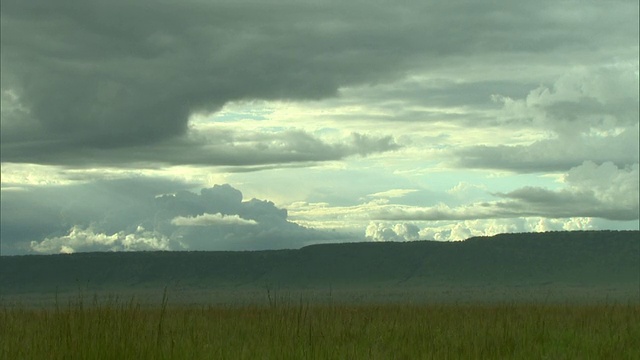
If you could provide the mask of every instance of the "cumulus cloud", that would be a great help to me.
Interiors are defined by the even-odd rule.
[[[92,251],[171,250],[250,250],[286,248],[298,248],[312,243],[354,240],[354,235],[309,229],[288,220],[287,209],[278,208],[272,201],[254,199],[244,200],[243,193],[227,184],[202,189],[197,193],[185,189],[193,185],[174,182],[158,181],[152,178],[141,178],[134,180],[130,179],[65,185],[54,187],[30,187],[2,195],[2,219],[2,254],[37,252],[46,253]]]
[[[370,222],[366,229],[365,234],[366,238],[372,241],[411,241],[418,240],[420,236],[419,233],[419,228],[415,225],[408,223],[400,223],[390,226],[383,223]]]
[[[476,236],[491,236],[502,233],[535,232],[589,230],[594,229],[591,218],[578,217],[553,219],[536,217],[520,217],[522,218],[504,219],[482,219],[468,220],[453,222],[445,222],[439,221],[427,224],[419,232],[420,239],[442,241],[461,241]]]
[[[602,130],[606,131],[637,124],[639,117],[639,103],[638,90],[639,86],[638,63],[602,66],[591,69],[583,68],[576,69],[559,78],[551,87],[541,86],[533,90],[523,99],[513,99],[509,97],[494,96],[494,98],[504,104],[504,121],[518,121],[527,123],[531,122],[537,126],[551,129],[563,137],[572,137],[595,130]]]
[[[614,203],[629,207],[637,206],[637,200],[639,193],[639,176],[638,171],[639,167],[637,163],[631,166],[624,168],[620,168],[610,162],[606,162],[599,165],[590,161],[588,161],[583,164],[570,170],[565,177],[565,181],[573,187],[583,189],[589,189],[594,192],[594,196],[600,201],[605,202]]]
[[[580,217],[552,219],[537,217],[523,217],[510,219],[478,219],[458,221],[436,221],[418,224],[402,222],[398,223],[378,222],[374,221],[370,222],[365,231],[366,237],[369,241],[408,241],[425,240],[448,241],[459,241],[478,236],[491,236],[502,233],[535,232],[560,231],[590,230],[594,228],[591,218]]]
[[[187,217],[179,216],[172,219],[171,224],[178,226],[204,226],[227,225],[255,225],[258,223],[254,220],[250,220],[244,219],[237,215],[224,215],[220,213],[212,214],[205,213],[194,217]]]
[[[638,162],[639,146],[638,129],[640,108],[638,63],[633,64],[618,64],[573,70],[561,77],[551,86],[540,86],[521,99],[494,95],[494,99],[504,105],[498,117],[507,130],[519,127],[527,127],[548,133],[547,138],[524,145],[502,145],[486,144],[453,150],[454,163],[460,167],[504,169],[520,172],[565,171],[586,161],[603,162],[610,161],[620,166],[630,165]]]
[[[40,241],[30,241],[30,249],[38,253],[70,253],[86,251],[134,251],[157,250],[172,250],[171,241],[163,235],[155,232],[145,231],[142,227],[133,233],[127,233],[123,231],[109,235],[104,233],[96,232],[90,228],[84,228],[73,226],[67,235],[55,237],[48,237]]]

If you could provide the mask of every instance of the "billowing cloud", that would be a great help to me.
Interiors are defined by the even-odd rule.
[[[493,95],[496,101],[503,103],[503,110],[496,115],[507,131],[520,127],[527,127],[548,133],[547,138],[525,145],[503,145],[485,144],[453,150],[456,166],[472,168],[504,169],[520,172],[565,171],[586,161],[603,162],[610,161],[620,166],[632,165],[639,162],[638,129],[640,103],[638,94],[639,82],[638,67],[637,63],[601,66],[591,69],[576,69],[562,76],[551,86],[539,86],[522,99]]]
[[[415,225],[408,223],[400,223],[388,227],[381,223],[372,222],[366,227],[365,236],[372,241],[411,241],[420,239],[419,228]]]
[[[482,219],[455,221],[435,221],[418,224],[403,222],[392,223],[371,221],[366,229],[366,238],[371,241],[406,241],[425,240],[448,241],[460,241],[476,236],[491,236],[502,233],[535,232],[560,231],[590,230],[594,228],[592,219],[580,217],[551,219],[536,217],[523,217],[511,219]]]
[[[509,97],[493,96],[496,100],[504,104],[503,121],[508,122],[529,122],[544,129],[551,129],[562,137],[573,137],[596,130],[609,131],[638,124],[639,114],[638,90],[639,86],[638,63],[622,64],[602,66],[593,69],[579,68],[563,75],[551,87],[541,86],[533,90],[523,99],[513,99]]]
[[[536,217],[521,217],[523,218],[505,219],[484,219],[468,220],[452,222],[438,222],[430,223],[422,228],[419,233],[421,239],[435,240],[440,241],[459,241],[467,239],[474,236],[491,236],[502,233],[536,232],[590,230],[594,229],[592,218],[585,218],[581,217],[552,219]]]
[[[237,215],[224,215],[220,213],[212,214],[205,213],[194,217],[187,217],[179,216],[172,219],[171,224],[178,226],[204,226],[227,225],[255,225],[258,223],[254,220],[250,220],[244,219]]]
[[[286,209],[277,208],[271,201],[254,199],[244,200],[241,192],[229,185],[216,185],[196,193],[183,189],[190,184],[164,182],[146,178],[134,180],[115,180],[98,183],[63,185],[56,187],[27,187],[20,191],[3,192],[2,207],[2,253],[7,254],[31,252],[46,253],[91,251],[174,250],[251,250],[281,248],[297,248],[312,243],[362,239],[349,234],[309,229],[289,221]]]
[[[131,251],[160,250],[172,250],[171,242],[168,238],[161,234],[144,230],[144,228],[138,228],[136,232],[127,234],[123,231],[109,235],[104,233],[96,233],[90,228],[82,228],[74,226],[67,235],[52,237],[48,237],[41,241],[31,241],[30,246],[31,250],[38,253],[70,253],[88,251]]]

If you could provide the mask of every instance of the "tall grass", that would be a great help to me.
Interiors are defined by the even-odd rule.
[[[142,306],[134,301],[78,301],[47,309],[31,309],[22,307],[4,307],[0,313],[0,358],[5,359],[430,359],[560,359],[564,358],[599,359],[640,359],[640,306],[636,304],[589,305],[413,305],[393,304],[379,305],[311,304],[304,301],[272,304],[268,306],[223,307],[178,307],[168,305],[166,293],[159,307]]]

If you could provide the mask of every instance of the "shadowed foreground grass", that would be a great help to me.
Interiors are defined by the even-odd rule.
[[[554,359],[575,358],[588,359],[639,359],[640,351],[636,341],[640,338],[640,305],[407,305],[397,304],[375,305],[314,305],[303,303],[272,306],[222,307],[169,307],[166,298],[159,307],[146,307],[132,302],[124,303],[116,301],[88,304],[77,301],[64,306],[47,309],[4,307],[0,312],[0,358],[9,359],[416,359],[424,358],[448,359],[507,359],[511,358]]]

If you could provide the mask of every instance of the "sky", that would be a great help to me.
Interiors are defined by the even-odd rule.
[[[311,244],[356,241],[458,240],[502,232],[639,229],[639,8],[637,0],[471,1],[294,1],[32,0],[1,0],[1,198],[0,251],[2,255],[145,250],[251,250],[297,248]]]

